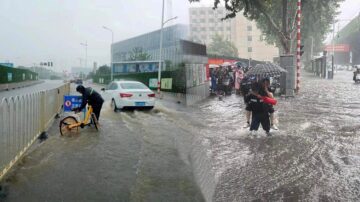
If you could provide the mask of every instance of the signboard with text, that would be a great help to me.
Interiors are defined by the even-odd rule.
[[[82,96],[68,95],[69,96],[64,96],[64,112],[71,112],[71,109],[76,108],[81,106],[82,100]]]
[[[172,78],[163,78],[165,79],[161,79],[161,89],[165,89],[170,90],[172,89]]]
[[[334,45],[326,45],[324,49],[324,50],[328,52],[332,52],[334,50],[336,52],[349,52],[350,50],[350,45],[346,44],[335,44],[337,45],[332,46]]]
[[[158,79],[156,78],[150,78],[149,81],[149,88],[157,88]]]

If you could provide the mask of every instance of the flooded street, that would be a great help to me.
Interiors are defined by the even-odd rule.
[[[242,130],[239,123],[244,123],[244,113],[230,112],[226,108],[235,108],[241,105],[235,97],[225,99],[223,103],[215,104],[215,100],[202,104],[201,111],[208,113],[213,113],[210,118],[206,118],[208,129],[203,132],[204,139],[202,143],[208,146],[208,155],[212,161],[216,185],[214,192],[214,201],[317,201],[358,201],[360,197],[360,181],[359,177],[360,171],[359,129],[360,95],[359,86],[354,84],[351,72],[338,72],[334,81],[320,79],[307,75],[303,78],[301,95],[293,99],[281,100],[277,108],[280,125],[280,131],[275,133],[273,137],[267,138],[263,132],[254,136]]]
[[[185,108],[180,105],[161,103],[151,112],[142,111],[113,113],[107,104],[101,114],[101,129],[99,133],[91,128],[83,130],[78,136],[70,138],[60,137],[57,123],[49,130],[50,138],[30,152],[7,180],[8,195],[4,201],[358,201],[360,197],[360,118],[360,85],[355,85],[352,79],[352,72],[343,72],[336,73],[334,80],[323,80],[306,73],[302,80],[301,93],[297,97],[279,101],[276,107],[280,130],[273,133],[273,137],[266,137],[262,131],[252,134],[242,128],[245,122],[243,98],[235,95],[224,98],[221,102],[216,96],[194,106]]]

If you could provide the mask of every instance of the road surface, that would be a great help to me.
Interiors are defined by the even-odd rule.
[[[14,89],[15,90],[4,91],[0,91],[0,100],[2,100],[4,98],[14,97],[15,96],[29,94],[34,92],[45,91],[43,90],[53,89],[58,87],[64,84],[62,80],[45,80],[44,82],[39,84],[33,85],[27,87]]]
[[[351,72],[338,72],[333,80],[320,79],[305,73],[300,94],[295,98],[280,100],[276,107],[280,121],[278,132],[274,132],[272,137],[267,137],[263,131],[253,134],[242,128],[245,123],[243,98],[233,95],[225,98],[221,101],[214,96],[192,107],[170,106],[165,103],[160,104],[151,112],[136,111],[113,113],[107,103],[101,114],[101,129],[98,133],[93,128],[83,129],[78,136],[70,138],[60,138],[56,123],[49,132],[51,137],[28,154],[9,178],[6,184],[8,195],[4,201],[154,201],[316,201],[359,201],[360,197],[360,89],[360,85],[353,84]]]

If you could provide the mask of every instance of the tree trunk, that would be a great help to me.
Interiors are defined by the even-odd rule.
[[[288,22],[288,0],[282,0],[283,11],[282,14],[282,28],[283,36],[279,36],[284,39],[281,39],[282,43],[285,53],[286,54],[290,54],[290,45],[289,40]]]
[[[290,54],[290,35],[287,26],[287,10],[288,0],[283,0],[283,5],[282,28],[278,26],[272,18],[266,11],[262,3],[262,0],[253,0],[256,5],[256,6],[259,11],[259,12],[263,14],[267,20],[269,24],[278,34],[279,39],[281,47],[282,47],[284,55],[285,54]]]

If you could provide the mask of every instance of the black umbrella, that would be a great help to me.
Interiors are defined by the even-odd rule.
[[[271,63],[267,63],[263,64],[258,64],[254,67],[253,67],[244,75],[248,77],[253,76],[264,78],[265,77],[273,77],[280,76],[282,72],[287,72],[286,70],[279,66],[275,64]]]

